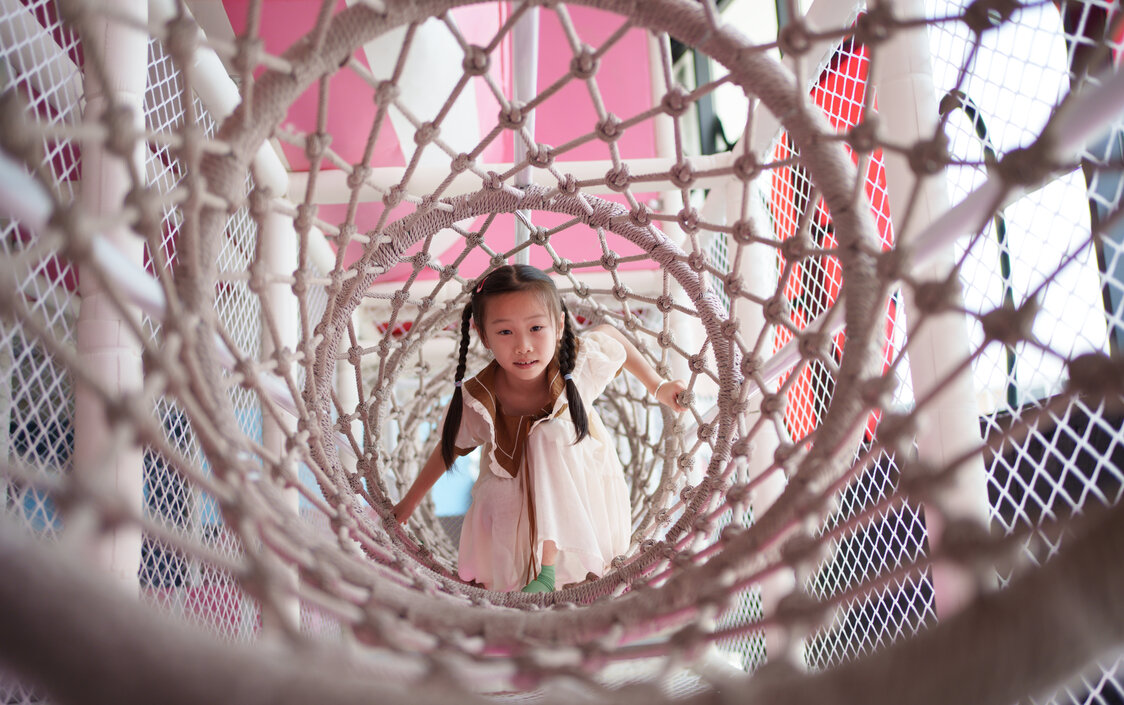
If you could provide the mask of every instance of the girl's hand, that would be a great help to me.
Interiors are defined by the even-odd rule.
[[[687,390],[687,384],[682,380],[669,380],[661,383],[656,390],[655,397],[658,402],[667,406],[678,413],[685,411],[686,407],[680,404],[678,400],[679,394]]]
[[[408,497],[403,499],[395,505],[392,511],[395,518],[398,523],[405,525],[416,508],[417,502],[410,501]]]

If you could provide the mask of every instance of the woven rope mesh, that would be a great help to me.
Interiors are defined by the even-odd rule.
[[[226,3],[242,24],[232,38],[203,33],[190,12],[204,3],[0,1],[0,230],[0,360],[5,433],[0,534],[0,690],[8,702],[299,701],[473,702],[477,699],[621,702],[1120,702],[1124,679],[1123,361],[1124,311],[1121,13],[1111,2],[817,3],[763,38],[733,3],[605,0],[572,3],[332,2],[286,17],[286,3]],[[428,499],[404,528],[389,514],[426,459],[452,388],[461,309],[488,271],[511,261],[530,262],[552,274],[579,328],[616,325],[663,377],[687,381],[682,415],[659,406],[636,380],[622,373],[596,402],[627,473],[633,520],[630,548],[603,574],[543,595],[491,592],[457,578],[458,502]],[[519,45],[543,26],[558,43],[538,46],[537,81],[519,88]],[[462,502],[480,461],[468,455],[445,479]],[[488,354],[473,336],[468,374],[484,366]],[[341,93],[360,97],[344,115],[328,109]]]

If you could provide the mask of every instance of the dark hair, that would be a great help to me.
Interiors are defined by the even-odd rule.
[[[461,316],[461,334],[458,361],[455,376],[456,385],[442,431],[441,450],[446,467],[451,466],[455,456],[455,442],[461,423],[463,399],[461,384],[464,378],[469,340],[470,321],[475,320],[478,329],[483,329],[487,303],[492,295],[516,292],[531,292],[539,295],[546,307],[563,326],[563,332],[557,355],[560,375],[566,376],[572,373],[576,359],[576,340],[568,311],[552,279],[543,270],[527,265],[517,264],[499,267],[487,275],[473,293]],[[571,379],[564,379],[570,416],[577,433],[576,443],[588,436],[588,418],[575,382]]]

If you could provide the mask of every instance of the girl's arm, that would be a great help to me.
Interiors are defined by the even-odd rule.
[[[421,501],[447,469],[442,457],[440,444],[438,443],[409,489],[400,501],[393,507],[393,513],[397,521],[402,524],[406,523]]]
[[[649,393],[654,395],[656,400],[677,412],[681,412],[687,409],[678,402],[678,395],[687,389],[686,383],[681,380],[666,381],[662,379],[656,371],[647,361],[635,346],[616,328],[608,324],[600,324],[592,330],[609,335],[622,344],[626,352],[626,359],[623,367],[638,379],[645,387]]]

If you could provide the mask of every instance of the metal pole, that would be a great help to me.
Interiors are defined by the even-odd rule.
[[[513,50],[512,54],[513,100],[526,105],[537,93],[537,73],[539,41],[539,6],[524,7],[524,13],[517,22],[512,32]],[[514,247],[529,241],[530,230],[523,221],[531,222],[531,211],[522,209],[514,215]],[[520,134],[513,134],[513,161],[516,165],[527,158],[527,149]],[[527,166],[515,174],[515,186],[521,188],[532,183],[531,167]],[[535,128],[533,110],[526,118],[525,130],[534,140]],[[515,255],[516,263],[529,264],[529,249],[524,248]]]
[[[101,12],[90,18],[82,38],[88,56],[85,74],[86,120],[94,123],[111,109],[128,107],[135,132],[142,135],[144,94],[147,80],[148,34],[108,17],[128,17],[140,27],[147,26],[146,0],[107,0]],[[80,306],[77,325],[77,352],[89,370],[112,395],[139,391],[142,381],[141,345],[129,328],[126,317],[112,302],[91,267],[79,265]],[[143,449],[133,441],[117,437],[99,397],[89,388],[78,383],[75,388],[74,448],[74,472],[120,497],[137,515],[142,511],[144,482]],[[144,141],[137,139],[127,160],[108,151],[104,142],[90,141],[83,146],[81,203],[94,218],[118,213],[136,178],[143,178]],[[142,536],[138,527],[124,524],[96,537],[92,552],[94,562],[130,593],[138,591]],[[105,239],[138,266],[142,261],[143,242],[121,224],[105,229]],[[106,75],[100,77],[90,64],[93,56],[103,58]]]
[[[924,507],[930,550],[938,550],[947,523],[954,519],[976,522],[987,527],[988,505],[985,468],[978,454],[958,464],[953,460],[981,445],[979,414],[970,369],[957,373],[955,368],[970,356],[966,321],[961,313],[932,315],[918,328],[919,313],[909,289],[904,292],[911,344],[910,368],[915,398],[924,398],[939,387],[939,392],[921,413],[922,422],[918,424],[917,451],[921,464],[944,469],[955,465],[953,477]],[[897,144],[913,144],[932,139],[937,130],[938,110],[926,35],[924,27],[898,31],[880,50],[876,80],[880,103],[880,124],[886,128],[888,141]],[[913,205],[910,222],[895,221],[899,247],[912,248],[921,232],[950,206],[943,172],[920,178],[910,167],[905,154],[887,150],[884,154],[891,213],[898,219]],[[976,593],[977,581],[968,569],[938,560],[931,569],[937,616],[945,617],[960,610]],[[947,247],[912,274],[917,280],[942,281],[953,271],[954,255],[951,247]],[[922,0],[893,0],[894,15],[898,17],[924,17]],[[910,205],[910,196],[919,178],[923,179],[916,201]]]

